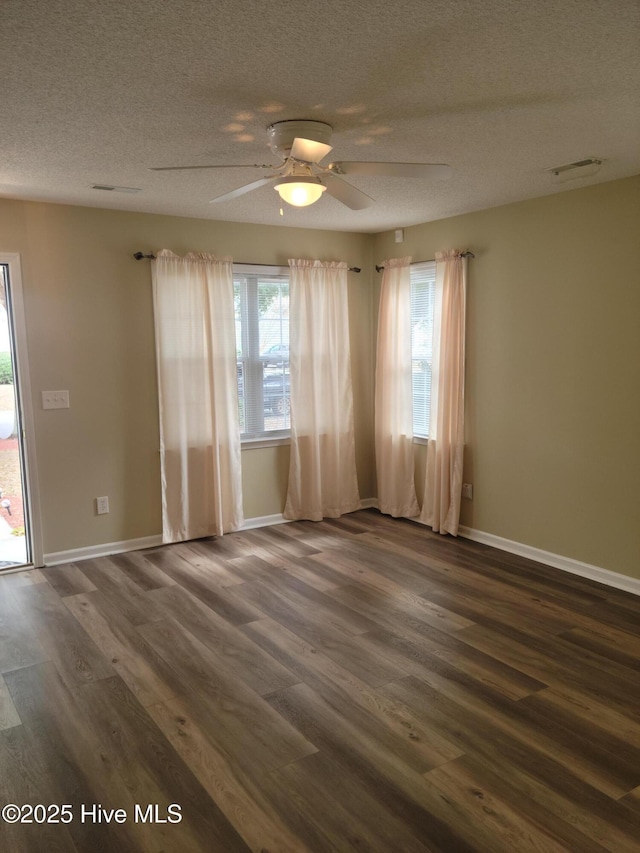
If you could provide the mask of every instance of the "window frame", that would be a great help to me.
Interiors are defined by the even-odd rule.
[[[239,264],[233,263],[234,300],[238,281],[240,285],[240,341],[236,333],[236,352],[242,353],[236,357],[237,365],[242,367],[238,371],[238,400],[247,399],[246,388],[253,389],[252,410],[262,413],[261,417],[264,424],[264,374],[265,362],[260,352],[260,342],[258,284],[260,278],[286,279],[290,284],[290,270],[288,266],[250,264]],[[290,444],[290,428],[263,430],[255,429],[255,425],[247,424],[247,414],[245,410],[245,431],[240,433],[242,449]],[[241,374],[243,378],[243,393],[241,396],[239,382]],[[288,371],[288,360],[282,359],[284,371]]]

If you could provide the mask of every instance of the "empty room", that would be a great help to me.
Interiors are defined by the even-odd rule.
[[[8,0],[1,4],[0,185],[0,849],[17,853],[112,851],[127,853],[563,853],[636,853],[640,847],[640,35],[640,8],[635,0],[324,2],[163,0]]]

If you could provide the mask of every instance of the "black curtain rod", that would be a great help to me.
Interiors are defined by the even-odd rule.
[[[459,257],[470,258],[475,258],[474,253],[470,251],[467,251],[460,253]],[[375,269],[378,273],[383,272],[384,266],[376,265]],[[421,261],[418,263],[431,262],[435,262],[435,259],[429,259],[426,261]]]
[[[157,257],[153,254],[145,254],[140,251],[137,252],[132,255],[136,260],[149,259],[154,259]],[[270,266],[267,264],[247,263],[239,262],[235,262],[244,266]],[[348,271],[357,273],[361,273],[361,268],[357,267],[348,267]]]

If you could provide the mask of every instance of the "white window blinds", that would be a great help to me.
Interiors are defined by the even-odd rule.
[[[429,423],[433,346],[433,325],[435,294],[435,260],[410,265],[411,293],[411,323],[412,369],[413,423],[414,436],[427,438],[429,434]]]

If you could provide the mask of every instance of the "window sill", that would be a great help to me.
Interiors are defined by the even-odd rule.
[[[241,451],[254,449],[258,449],[277,446],[290,445],[290,436],[277,436],[279,437],[268,438],[266,437],[241,439]]]
[[[428,438],[417,436],[413,436],[413,442],[414,444],[423,445],[428,445]]]

